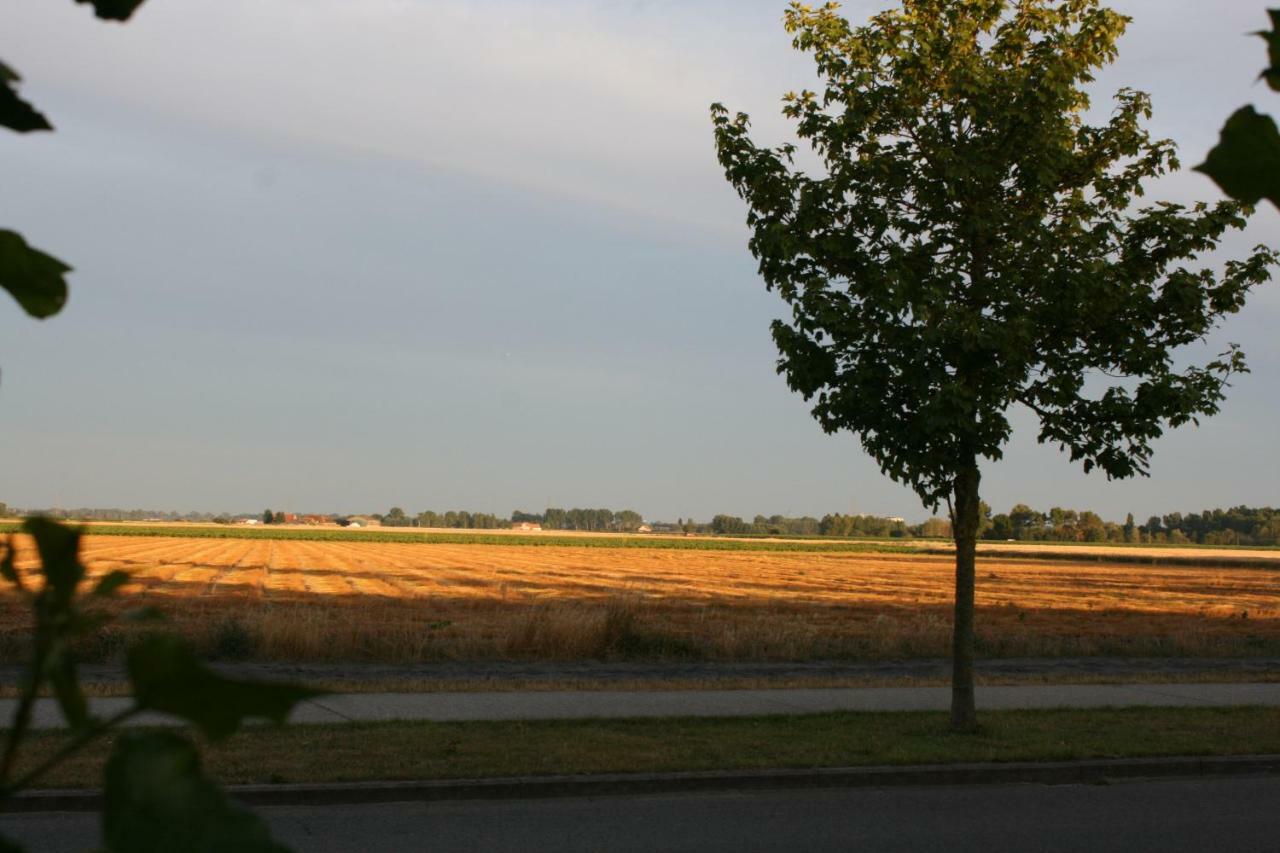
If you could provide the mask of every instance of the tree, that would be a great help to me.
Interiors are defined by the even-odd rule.
[[[750,138],[749,116],[712,105],[717,154],[728,179],[748,205],[751,249],[766,285],[791,306],[791,320],[772,323],[780,374],[812,404],[812,413],[826,432],[852,431],[888,476],[913,488],[927,507],[949,506],[956,549],[951,721],[957,730],[976,726],[973,695],[975,544],[980,525],[980,462],[999,459],[1012,429],[1006,411],[1018,403],[1038,416],[1040,441],[1062,445],[1087,471],[1100,467],[1110,479],[1146,473],[1152,441],[1166,429],[1216,412],[1229,376],[1246,368],[1237,346],[1206,363],[1175,369],[1174,351],[1203,339],[1223,315],[1240,309],[1250,288],[1268,279],[1276,254],[1261,247],[1244,260],[1229,260],[1220,274],[1188,266],[1229,229],[1243,227],[1248,209],[1233,201],[1188,207],[1164,202],[1133,208],[1145,180],[1178,168],[1172,142],[1152,139],[1142,122],[1151,115],[1147,94],[1122,88],[1108,122],[1090,126],[1083,116],[1094,71],[1113,60],[1127,19],[1092,0],[908,0],[855,29],[829,4],[815,10],[794,2],[784,17],[795,47],[813,55],[823,90],[787,94],[782,110],[822,164],[812,176],[795,167],[795,144],[760,148]]]
[[[927,537],[941,537],[952,538],[952,526],[950,520],[934,517],[925,521],[921,526],[920,535]]]
[[[613,514],[613,519],[612,524],[615,529],[624,532],[634,532],[644,523],[643,518],[639,513],[633,510],[622,510]]]
[[[997,514],[992,517],[990,526],[982,534],[983,538],[994,540],[1006,540],[1014,538],[1013,534],[1014,530],[1010,516],[1005,514]]]
[[[262,524],[269,525],[275,523],[275,515],[271,509],[265,509],[262,515]]]
[[[712,531],[717,534],[726,535],[741,534],[749,531],[750,527],[744,520],[739,517],[731,516],[723,514],[714,515],[711,525]]]
[[[1033,538],[1042,531],[1044,523],[1044,515],[1036,511],[1025,504],[1020,503],[1011,508],[1009,516],[1014,538],[1021,539]]]
[[[275,511],[273,516],[272,523],[277,524],[282,524],[286,523],[286,514],[282,511]]]

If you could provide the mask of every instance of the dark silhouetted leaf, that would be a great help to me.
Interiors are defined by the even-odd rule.
[[[0,576],[11,582],[20,589],[25,589],[21,576],[17,571],[14,561],[14,550],[11,536],[6,543],[4,556],[0,561]]]
[[[67,723],[73,729],[83,728],[89,721],[87,702],[78,681],[74,659],[64,643],[58,643],[45,662],[45,674],[52,686],[60,708]]]
[[[92,595],[96,597],[105,597],[113,595],[117,590],[128,582],[130,576],[127,572],[120,570],[115,570],[100,578],[93,591]]]
[[[1271,30],[1256,33],[1267,42],[1269,66],[1261,75],[1271,89],[1280,91],[1280,10],[1274,9],[1268,11],[1272,26]]]
[[[0,853],[25,853],[25,848],[5,836],[0,835]]]
[[[68,606],[74,594],[75,589],[84,575],[84,568],[77,557],[81,533],[77,530],[42,517],[34,517],[24,522],[23,529],[34,538],[41,559],[43,572],[56,601]]]
[[[102,19],[109,20],[126,21],[145,0],[76,0],[77,3],[88,3],[93,6],[96,16]]]
[[[1280,207],[1280,134],[1274,121],[1268,116],[1260,114],[1250,105],[1236,111],[1228,120],[1222,129],[1219,142],[1209,153],[1206,161],[1194,168],[1210,177],[1229,196],[1248,203],[1255,203],[1263,197]]]
[[[129,649],[127,667],[134,690],[135,699],[141,708],[180,716],[196,725],[211,739],[223,738],[235,732],[247,718],[264,718],[282,724],[297,703],[318,695],[318,691],[298,686],[231,679],[219,675],[202,664],[188,645],[176,637],[155,635],[144,638]]]
[[[106,848],[115,853],[172,853],[176,851],[232,851],[236,853],[278,853],[288,849],[272,840],[265,822],[228,798],[202,771],[197,750],[189,740],[173,732],[134,732],[122,734],[105,768],[103,827]]]
[[[67,300],[67,288],[64,275],[72,269],[56,258],[31,247],[16,232],[0,229],[0,285],[12,295],[30,316],[42,319],[59,312]]]
[[[6,127],[17,132],[26,132],[42,130],[52,130],[52,126],[45,117],[28,102],[19,97],[16,91],[16,84],[22,79],[17,73],[0,61],[0,126]]]

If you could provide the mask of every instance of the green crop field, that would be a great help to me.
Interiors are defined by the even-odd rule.
[[[732,551],[915,553],[919,550],[911,546],[884,541],[758,540],[607,535],[582,535],[424,532],[420,533],[382,530],[358,530],[322,528],[223,526],[192,526],[177,523],[156,525],[110,524],[94,524],[84,529],[95,536],[132,536],[225,539],[377,542],[381,543],[576,547],[585,548],[632,548]],[[17,533],[20,529],[20,523],[0,523],[0,533]]]

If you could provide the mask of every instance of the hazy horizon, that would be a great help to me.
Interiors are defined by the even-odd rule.
[[[5,60],[25,78],[20,90],[52,119],[56,133],[0,136],[3,223],[74,267],[68,309],[44,323],[26,318],[10,300],[0,311],[0,500],[19,507],[163,507],[212,513],[261,506],[300,512],[541,511],[548,506],[632,508],[649,518],[864,513],[920,520],[929,516],[913,493],[882,476],[851,435],[825,436],[775,370],[768,324],[785,306],[762,286],[746,246],[745,211],[715,163],[707,106],[714,100],[750,113],[761,138],[789,140],[779,97],[812,81],[811,61],[791,49],[778,2],[432,3],[410,0],[146,3],[125,27],[102,25],[82,5],[15,0]],[[1094,510],[1111,520],[1233,505],[1278,505],[1280,283],[1272,281],[1212,339],[1213,352],[1239,341],[1254,371],[1236,379],[1219,415],[1157,441],[1150,478],[1115,483],[1083,473],[1054,448],[1036,446],[1030,418],[1019,412],[1004,461],[984,466],[983,498],[1000,513],[1016,502]],[[1153,133],[1176,139],[1186,167],[1202,160],[1227,115],[1246,102],[1280,114],[1280,97],[1255,81],[1265,62],[1264,8],[1250,1],[1128,0],[1112,4],[1135,19],[1094,91],[1098,110],[1125,84],[1153,93]],[[1280,234],[1280,216],[1267,205],[1209,261],[1219,263]],[[1147,200],[1220,199],[1208,179],[1186,170],[1153,186]],[[857,21],[891,2],[847,2],[844,13]]]

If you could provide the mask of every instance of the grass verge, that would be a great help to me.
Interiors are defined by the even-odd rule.
[[[732,676],[640,676],[629,678],[556,677],[540,678],[482,676],[450,678],[394,677],[363,679],[303,679],[307,686],[332,694],[477,692],[490,693],[572,691],[663,691],[861,688],[900,687],[945,687],[950,685],[950,676],[824,676],[820,675]],[[1096,684],[1100,685],[1171,684],[1280,683],[1280,672],[1266,671],[1209,671],[1084,673],[1078,671],[979,675],[974,679],[979,686]],[[81,684],[84,694],[93,697],[119,697],[132,695],[131,686],[125,681],[86,681]],[[16,698],[21,695],[20,685],[0,683],[0,698]],[[56,696],[52,688],[46,685],[39,695],[49,698]]]
[[[337,782],[499,777],[503,776],[922,764],[988,761],[1055,761],[1102,758],[1280,753],[1280,708],[1240,707],[1232,708],[1152,708],[984,712],[980,734],[948,734],[945,713],[833,713],[799,716],[450,723],[404,722],[275,728],[253,727],[218,745],[204,745],[205,765],[223,783]],[[40,782],[43,788],[97,788],[110,742],[101,742],[62,765]],[[57,749],[66,734],[45,732],[31,737],[22,762],[31,764]]]

